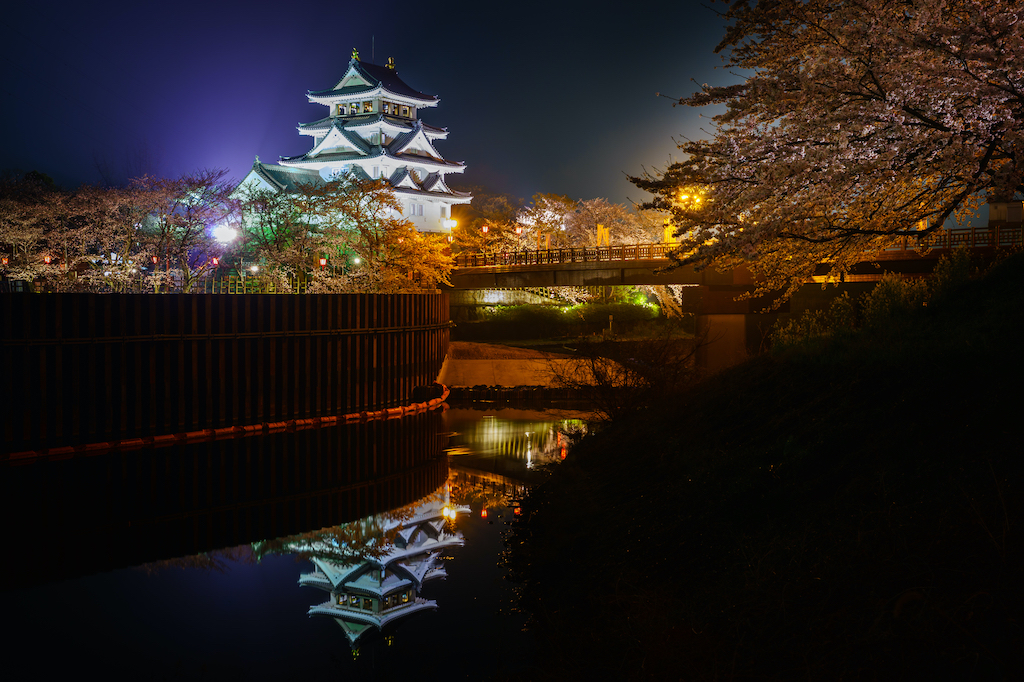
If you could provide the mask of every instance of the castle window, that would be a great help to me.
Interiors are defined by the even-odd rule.
[[[362,104],[362,113],[371,113],[373,109],[373,101],[364,101]]]
[[[369,598],[363,598],[362,608],[366,610],[372,610],[372,600]]]
[[[402,106],[401,109],[401,116],[406,117],[406,118],[410,117],[410,110],[408,106]]]

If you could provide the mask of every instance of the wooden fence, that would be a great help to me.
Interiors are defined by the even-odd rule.
[[[410,402],[414,388],[435,381],[445,356],[449,335],[448,294],[312,294],[303,296],[186,294],[161,296],[137,294],[0,294],[0,374],[5,396],[0,423],[4,452],[117,440],[150,435],[377,410]]]

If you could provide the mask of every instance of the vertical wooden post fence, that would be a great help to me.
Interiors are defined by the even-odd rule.
[[[4,396],[1,421],[4,452],[125,439],[156,433],[168,433],[377,410],[410,402],[413,388],[435,381],[445,356],[449,334],[448,296],[444,293],[423,294],[310,294],[301,296],[186,294],[159,296],[139,294],[0,294],[0,375]]]

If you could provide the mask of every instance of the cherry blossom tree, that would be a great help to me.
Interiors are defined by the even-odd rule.
[[[438,283],[447,281],[452,265],[444,236],[417,232],[410,222],[401,217],[401,207],[392,189],[382,182],[349,175],[331,181],[301,184],[289,192],[244,188],[238,191],[243,219],[243,249],[265,266],[263,276],[270,277],[279,288],[287,288],[292,280],[306,283],[312,292],[344,292],[393,293],[436,288]],[[320,269],[319,258],[325,258],[331,267]]]
[[[211,255],[218,251],[211,230],[214,225],[226,219],[234,210],[234,201],[230,198],[235,186],[227,177],[227,170],[207,169],[185,174],[175,179],[143,177],[133,182],[133,188],[148,199],[151,209],[145,223],[148,246],[154,256],[158,259],[155,271],[180,283],[182,291],[190,292],[195,283],[211,268]]]
[[[868,253],[905,238],[923,242],[949,218],[973,212],[980,197],[1005,202],[1021,191],[1024,156],[1024,3],[1019,0],[737,0],[723,12],[729,27],[717,50],[726,54],[726,62],[746,80],[727,86],[703,85],[697,93],[678,101],[687,106],[723,105],[725,111],[714,116],[710,139],[683,141],[684,160],[631,180],[657,196],[647,205],[672,212],[681,242],[674,259],[701,267],[745,265],[763,278],[761,291],[793,292],[820,263],[827,263],[836,277]]]
[[[401,205],[392,189],[381,180],[361,179],[351,175],[340,180],[323,184],[317,199],[316,210],[329,250],[352,253],[350,279],[344,290],[377,293],[396,293],[435,289],[440,282],[448,283],[453,261],[447,251],[447,241],[442,234],[419,233],[410,222],[401,216]]]

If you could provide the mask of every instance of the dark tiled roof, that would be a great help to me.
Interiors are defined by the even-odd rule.
[[[266,164],[256,161],[253,166],[253,170],[270,184],[276,186],[281,190],[293,192],[298,184],[319,184],[323,182],[321,176],[315,171],[287,167],[274,164]]]
[[[304,130],[329,129],[333,124],[334,117],[329,116],[318,120],[307,123],[302,123],[298,124],[298,129]]]
[[[326,152],[310,158],[307,154],[286,157],[282,155],[281,161],[297,162],[304,161],[313,163],[326,162],[351,161],[365,159],[368,157],[361,154],[353,152]]]
[[[403,166],[396,170],[392,174],[388,179],[388,181],[392,186],[396,187],[407,177],[415,184],[415,180],[408,171],[408,168]]]
[[[308,92],[310,96],[317,97],[331,96],[338,94],[355,94],[373,89],[379,84],[391,93],[429,102],[439,101],[437,97],[414,90],[398,77],[397,71],[386,67],[354,60],[349,65],[355,64],[357,72],[372,84],[368,86],[348,86],[339,90],[332,89]]]
[[[330,116],[311,122],[298,124],[299,130],[313,131],[321,129],[328,129],[336,122],[340,122],[342,126],[346,128],[360,126],[385,121],[393,125],[411,130],[416,120],[392,116],[381,113],[375,113],[348,117],[338,117]],[[418,121],[425,131],[436,134],[445,134],[449,131],[445,128],[440,128]]]

